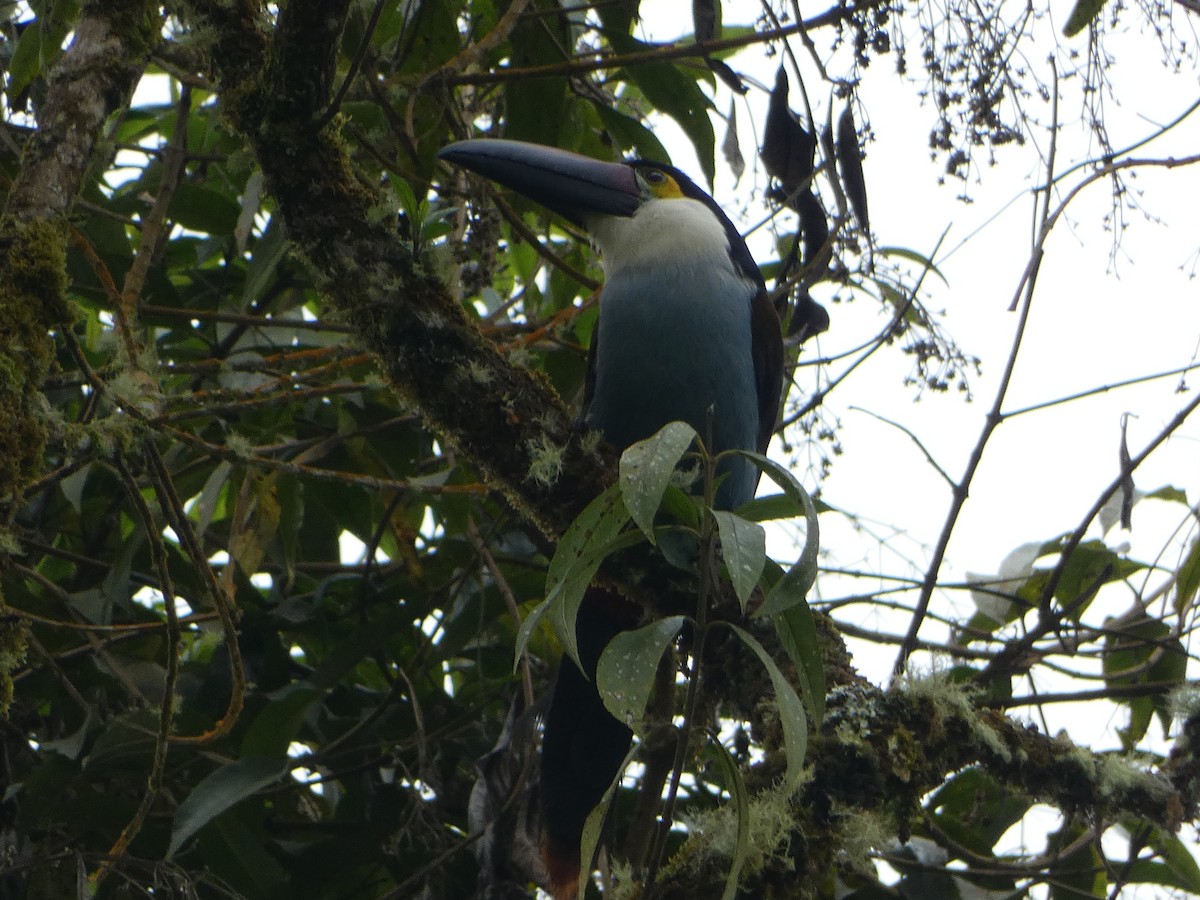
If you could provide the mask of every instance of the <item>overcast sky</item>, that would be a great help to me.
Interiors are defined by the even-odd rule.
[[[971,377],[972,402],[957,394],[922,394],[903,383],[911,362],[893,349],[880,353],[829,396],[828,409],[840,424],[844,451],[822,488],[825,501],[862,517],[858,523],[831,514],[822,517],[824,564],[920,578],[951,500],[948,487],[908,437],[854,407],[900,422],[914,433],[950,476],[959,478],[996,393],[1019,318],[1007,309],[1029,258],[1034,208],[1031,188],[1043,181],[1047,130],[997,152],[994,167],[983,150],[971,181],[939,183],[945,159],[931,159],[927,137],[936,117],[917,95],[921,85],[898,78],[892,57],[883,57],[866,71],[859,89],[860,116],[874,132],[864,164],[876,243],[931,254],[946,231],[936,263],[947,282],[926,278],[923,299],[930,310],[945,310],[944,326],[965,351],[982,358],[982,374]],[[1127,180],[1139,192],[1118,245],[1105,221],[1111,210],[1111,185],[1100,181],[1075,200],[1049,242],[1005,410],[1013,410],[1196,362],[1200,304],[1195,277],[1200,229],[1200,168],[1140,171]],[[1071,530],[1117,473],[1121,415],[1129,411],[1129,449],[1136,454],[1188,400],[1176,376],[1019,416],[1001,426],[988,446],[950,547],[942,579],[962,580],[968,572],[995,572],[1005,555],[1018,545]],[[1106,122],[1113,147],[1132,146],[1181,114],[1197,97],[1195,69],[1168,72],[1157,40],[1127,10],[1123,27],[1107,38],[1114,97],[1105,101]],[[1060,76],[1058,171],[1084,159],[1096,148],[1081,122],[1081,80],[1070,67],[1083,66],[1087,35],[1026,50],[1024,61],[1048,81],[1050,53],[1057,57]],[[1146,491],[1169,483],[1185,489],[1192,504],[1200,497],[1200,421],[1189,423],[1137,473],[1137,486]],[[887,321],[878,302],[864,296],[850,304],[828,305],[832,329],[804,353],[831,356],[858,345]],[[1152,561],[1186,516],[1183,506],[1147,501],[1135,510],[1133,533],[1109,532],[1110,547],[1128,542],[1133,558]],[[732,214],[748,206],[747,224],[764,209],[751,193],[764,179],[748,171],[738,186],[720,162],[716,195]],[[1137,152],[1140,157],[1187,156],[1200,148],[1200,117],[1195,116]],[[691,30],[672,2],[643,2],[646,36],[667,40]],[[739,131],[748,160],[765,111],[765,95],[754,91],[738,109]],[[825,600],[893,585],[890,581],[823,577],[817,587]],[[757,47],[737,55],[732,66],[770,85],[778,59],[765,60]],[[830,92],[805,60],[806,84],[820,119],[826,115]],[[685,140],[671,139],[672,125],[657,126],[679,165],[700,176]],[[885,680],[894,657],[876,651],[855,660],[870,678]],[[726,24],[751,22],[758,4],[726,4]],[[1111,615],[1127,610],[1131,597],[1119,588],[1105,596]],[[940,598],[942,611],[971,609],[966,593]],[[1051,109],[1037,97],[1023,101],[1035,117],[1049,123]],[[750,239],[761,260],[770,254],[766,235]],[[902,632],[907,619],[873,619],[884,628]],[[1063,195],[1088,173],[1083,168],[1063,180]],[[945,632],[930,622],[921,635],[938,640]],[[909,65],[918,76],[919,54],[910,42]],[[716,106],[728,111],[730,95],[722,89]],[[811,369],[801,375],[800,387],[813,386]],[[787,554],[787,542],[775,540],[772,552]],[[816,35],[817,48],[828,46],[829,36]],[[1200,373],[1185,381],[1200,386]]]

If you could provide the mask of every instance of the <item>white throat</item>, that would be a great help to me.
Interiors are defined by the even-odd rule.
[[[667,263],[688,268],[719,261],[728,267],[729,241],[722,224],[703,203],[689,198],[650,199],[631,217],[599,216],[587,223],[593,242],[600,251],[606,279],[610,279],[626,270],[662,268]]]

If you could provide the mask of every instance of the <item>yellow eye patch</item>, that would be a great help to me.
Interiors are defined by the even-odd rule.
[[[660,199],[681,198],[685,196],[676,180],[669,174],[657,169],[648,169],[642,174],[642,178],[652,195]]]

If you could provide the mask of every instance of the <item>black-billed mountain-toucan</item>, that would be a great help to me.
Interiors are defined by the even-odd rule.
[[[600,252],[605,276],[598,323],[592,338],[580,420],[620,449],[651,436],[669,422],[681,420],[711,439],[710,452],[738,449],[765,451],[776,422],[782,389],[783,351],[779,318],[768,296],[762,276],[739,232],[713,199],[676,168],[653,161],[605,162],[558,149],[508,140],[488,139],[460,141],[441,150],[439,157],[507,186],[586,229]],[[574,896],[580,868],[579,847],[584,821],[615,776],[630,746],[631,731],[607,712],[591,681],[600,653],[616,633],[637,623],[615,595],[594,588],[583,603],[577,622],[578,644],[586,675],[568,660],[562,664],[544,724],[541,769],[543,856],[556,898]],[[758,471],[742,458],[725,459],[715,505],[733,509],[753,497]]]

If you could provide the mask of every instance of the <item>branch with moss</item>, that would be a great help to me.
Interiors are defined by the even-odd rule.
[[[936,675],[884,691],[856,679],[832,689],[819,739],[813,742],[807,783],[794,795],[781,794],[774,785],[784,766],[782,751],[771,753],[746,779],[757,790],[751,803],[751,846],[741,888],[759,896],[812,897],[818,884],[840,866],[865,865],[869,853],[918,829],[925,814],[921,801],[954,773],[973,766],[982,769],[1009,792],[1052,805],[1067,817],[1089,822],[1097,832],[1128,815],[1170,832],[1197,818],[1200,799],[1200,703],[1182,711],[1183,725],[1170,759],[1157,770],[1136,765],[1124,757],[1094,753],[1062,737],[1051,737],[993,711],[977,709],[970,693]],[[728,868],[732,809],[724,807],[691,823],[689,839],[664,870],[663,898],[703,896],[714,885],[720,885]]]
[[[527,518],[553,537],[612,479],[612,460],[583,452],[562,403],[544,379],[507,359],[456,304],[436,272],[397,235],[376,191],[357,178],[338,132],[338,118],[324,124],[347,1],[293,0],[270,31],[247,2],[234,9],[216,0],[189,0],[188,13],[213,40],[208,57],[229,121],[249,139],[292,240],[307,261],[316,283],[375,356],[396,389],[420,411],[431,429],[471,460],[494,487],[504,492]],[[754,876],[761,885],[787,886],[779,896],[796,895],[795,868],[827,875],[847,842],[846,810],[882,816],[894,834],[904,834],[919,814],[921,799],[956,770],[976,764],[1015,790],[1102,821],[1126,812],[1170,830],[1197,815],[1196,778],[1173,773],[1196,771],[1196,741],[1180,743],[1178,766],[1169,773],[1141,770],[1034,731],[994,711],[977,709],[969,696],[939,682],[917,682],[888,693],[860,682],[845,660],[837,664],[829,716],[814,747],[809,783],[788,803],[802,818],[779,835],[792,838],[793,848],[775,869],[769,862]],[[710,866],[698,875],[668,870],[667,896],[702,896],[716,869]],[[767,787],[780,764],[775,751],[756,773],[758,787]],[[771,696],[761,685],[747,697]]]
[[[484,477],[548,535],[560,534],[585,503],[613,479],[612,457],[583,451],[567,410],[545,378],[510,361],[469,319],[435,272],[399,238],[376,193],[357,178],[334,121],[326,127],[318,127],[330,98],[339,38],[348,3],[292,2],[281,13],[273,33],[261,29],[259,20],[214,0],[193,0],[187,7],[198,25],[214,36],[209,60],[222,92],[225,114],[251,143],[292,241],[307,261],[316,285],[335,305],[376,358],[396,390],[422,413],[430,428],[472,460]]]
[[[38,111],[38,127],[28,138],[17,177],[7,197],[0,223],[0,529],[11,525],[20,507],[26,486],[41,473],[48,431],[42,385],[55,359],[51,331],[71,326],[72,313],[65,297],[67,218],[108,117],[127,105],[161,27],[158,5],[140,0],[111,0],[86,4],[76,25],[72,44],[49,73],[45,102]],[[23,652],[17,626],[5,626],[0,642],[0,711],[6,709],[12,694],[8,674]],[[10,541],[0,539],[0,567],[6,563]]]

